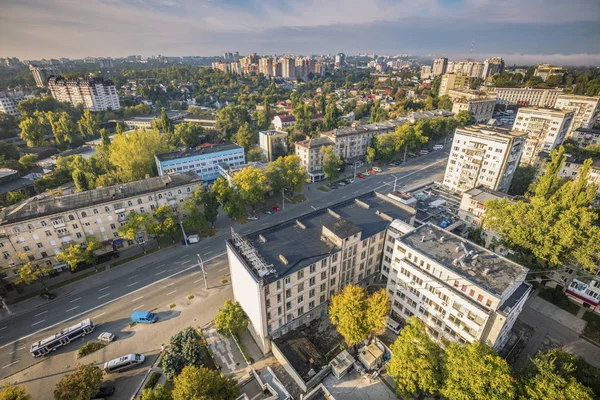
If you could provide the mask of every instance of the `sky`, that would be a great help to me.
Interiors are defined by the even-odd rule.
[[[293,53],[305,55],[344,52],[351,55],[362,53],[445,56],[457,60],[469,57],[480,60],[493,56],[503,56],[508,65],[547,62],[562,65],[600,65],[600,0],[0,0],[0,57],[16,57],[26,60],[49,58],[118,57],[132,55],[152,56],[221,55],[226,52],[269,54]]]

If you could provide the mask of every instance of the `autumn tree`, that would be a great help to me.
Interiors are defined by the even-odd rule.
[[[336,180],[339,176],[339,171],[340,165],[342,161],[340,157],[334,152],[333,146],[322,146],[320,152],[322,157],[322,161],[321,166],[324,173],[327,179],[331,183]]]
[[[302,166],[300,157],[295,155],[287,155],[289,156],[280,157],[275,161],[268,164],[266,170],[266,174],[272,189],[277,192],[284,190],[293,198],[295,191],[301,191],[308,177],[305,167]]]
[[[455,115],[455,119],[461,127],[472,125],[475,121],[474,117],[472,112],[467,110],[461,110]]]
[[[45,289],[47,289],[44,279],[53,269],[53,267],[43,264],[34,263],[30,261],[26,261],[18,270],[20,280],[26,284],[31,284],[39,280],[41,282]]]
[[[269,189],[267,178],[264,172],[257,168],[252,166],[249,166],[242,169],[242,170],[235,174],[232,180],[232,184],[239,194],[242,201],[254,209],[257,203],[263,201],[266,193]]]
[[[135,241],[142,249],[146,254],[145,242],[143,236],[144,232],[146,232],[148,227],[154,222],[150,214],[142,213],[138,213],[132,210],[127,216],[127,220],[124,225],[120,226],[118,230],[120,236],[128,240]]]
[[[267,158],[261,148],[257,146],[254,146],[247,152],[246,157],[247,161],[250,162],[263,162],[267,161]]]
[[[247,329],[249,319],[245,313],[239,302],[232,302],[230,299],[225,302],[224,308],[220,308],[214,320],[217,332],[225,336],[237,335]]]
[[[42,122],[36,117],[26,117],[19,124],[20,134],[20,138],[26,141],[28,147],[40,146],[44,143],[44,139],[46,132],[45,128]]]
[[[367,147],[365,159],[368,164],[373,163],[376,157],[376,150],[372,147],[368,146],[370,147]]]
[[[349,284],[339,294],[332,296],[329,308],[330,321],[337,326],[337,330],[345,339],[348,345],[354,345],[366,339],[371,335],[378,332],[384,328],[386,317],[390,309],[390,302],[384,288],[368,297],[366,290],[357,285]]]
[[[168,135],[173,133],[174,127],[173,121],[169,118],[165,109],[162,109],[160,117],[153,119],[153,127],[164,133]]]
[[[37,154],[26,154],[19,158],[18,162],[19,164],[20,170],[25,171],[27,171],[31,169],[37,165],[38,158]]]
[[[94,252],[102,248],[102,244],[92,235],[86,237],[86,243],[73,243],[61,250],[55,257],[57,261],[66,263],[69,267],[71,271],[75,271],[81,264],[87,264],[96,266],[96,257]]]
[[[27,394],[24,386],[15,386],[10,383],[8,383],[0,387],[0,400],[31,400],[31,396]]]
[[[238,131],[243,124],[247,122],[251,122],[251,120],[246,107],[241,105],[237,106],[229,105],[219,109],[216,115],[216,128],[219,132],[220,137],[225,140],[230,140]]]
[[[172,396],[173,400],[211,400],[215,399],[224,400],[234,400],[240,395],[240,391],[239,387],[234,379],[224,377],[217,371],[202,367],[190,366],[186,366],[174,380],[174,388],[172,392]]]
[[[155,159],[153,155],[168,152],[170,148],[165,139],[157,130],[144,131],[135,130],[126,134],[115,135],[111,148],[109,159],[110,163],[115,167],[117,174],[121,182],[127,182],[144,179],[146,175],[155,176]]]
[[[205,130],[202,126],[189,122],[183,122],[176,125],[172,134],[169,141],[172,145],[179,148],[180,147],[193,148],[203,143],[204,141]]]
[[[173,209],[170,205],[165,205],[157,207],[153,214],[153,224],[151,224],[151,228],[152,228],[150,233],[156,237],[157,243],[160,247],[159,237],[163,235],[167,235],[171,237],[175,242],[175,237],[178,227],[178,219]]]
[[[82,137],[87,138],[95,137],[99,131],[99,124],[98,117],[89,110],[85,110],[82,116],[77,124]]]
[[[444,109],[450,111],[452,110],[453,104],[452,100],[446,95],[442,96],[440,96],[438,100],[438,105],[437,105],[439,109]]]
[[[54,391],[54,400],[89,400],[98,392],[103,379],[103,373],[101,369],[93,365],[77,365],[72,373],[65,375],[58,383]]]
[[[428,394],[435,394],[440,389],[442,381],[441,365],[442,355],[442,350],[428,335],[422,321],[413,316],[408,319],[407,324],[391,347],[392,356],[387,366],[387,373],[394,378],[399,395],[407,397],[415,395]]]
[[[254,139],[254,130],[250,124],[250,123],[246,122],[239,128],[236,134],[234,139],[235,143],[244,148],[247,153],[254,145],[255,140]]]
[[[142,393],[141,400],[173,400],[169,389],[164,386],[159,384],[154,389],[148,388],[144,389]]]
[[[499,356],[493,348],[478,341],[464,345],[453,343],[449,343],[445,351],[442,363],[443,382],[440,393],[449,400],[509,400],[515,398],[515,381],[511,374],[511,370],[506,361]]]
[[[212,185],[211,190],[214,193],[216,198],[219,202],[224,203],[230,195],[231,189],[227,180],[221,176],[219,176]]]

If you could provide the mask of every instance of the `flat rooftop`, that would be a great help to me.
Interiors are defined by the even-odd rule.
[[[226,143],[222,144],[216,144],[201,146],[194,149],[188,149],[154,155],[160,161],[167,161],[177,159],[209,154],[224,151],[238,149],[243,149],[242,147],[234,143]]]
[[[465,193],[470,195],[472,199],[477,201],[481,203],[484,203],[489,200],[503,199],[504,198],[513,199],[513,196],[507,194],[502,192],[497,191],[487,188],[484,186],[479,186],[466,191]]]
[[[432,224],[426,224],[402,236],[399,240],[411,248],[423,254],[475,284],[500,297],[518,281],[524,279],[528,269],[469,241]],[[465,250],[471,255],[462,258],[461,262],[453,262],[458,258],[465,255]]]
[[[509,138],[527,135],[526,132],[512,130],[505,128],[491,126],[487,125],[479,124],[469,126],[461,127],[456,129],[456,134],[460,134],[464,135],[466,134],[479,135],[493,137]]]
[[[275,271],[262,277],[272,282],[306,267],[331,254],[342,250],[330,240],[323,238],[323,227],[327,228],[339,237],[344,238],[362,231],[362,237],[366,238],[385,230],[395,218],[408,223],[415,213],[413,209],[379,193],[372,192],[335,204],[327,208],[320,209],[295,219],[252,233],[245,237],[263,259],[266,265],[271,265]],[[258,277],[257,271],[251,268],[253,273]],[[246,260],[248,267],[252,264]],[[287,262],[282,261],[281,255]]]

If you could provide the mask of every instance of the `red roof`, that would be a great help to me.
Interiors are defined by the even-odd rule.
[[[283,122],[292,122],[296,121],[295,117],[293,115],[289,115],[290,114],[286,115],[280,115],[279,117],[282,123]]]

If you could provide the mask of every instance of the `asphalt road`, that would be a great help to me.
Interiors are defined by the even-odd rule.
[[[0,320],[0,380],[39,361],[31,356],[29,349],[31,344],[86,318],[91,318],[96,325],[101,324],[96,333],[126,324],[134,310],[149,311],[168,299],[204,285],[196,254],[202,257],[207,275],[211,285],[218,285],[228,271],[227,266],[210,261],[225,252],[224,240],[230,236],[231,221],[222,214],[217,221],[218,235],[187,247],[178,245],[135,260],[94,277],[75,283],[67,294],[34,309]],[[308,200],[299,204],[286,204],[284,209],[271,215],[260,215],[258,220],[234,228],[241,234],[246,234],[302,215],[309,212],[373,190],[388,194],[395,185],[399,188],[430,180],[441,180],[447,163],[447,153],[440,151],[413,159],[399,167],[384,168],[382,173],[362,179],[356,179],[354,184],[340,187],[328,193],[317,190],[319,183],[313,184],[305,191]],[[217,309],[205,311],[216,314]]]

